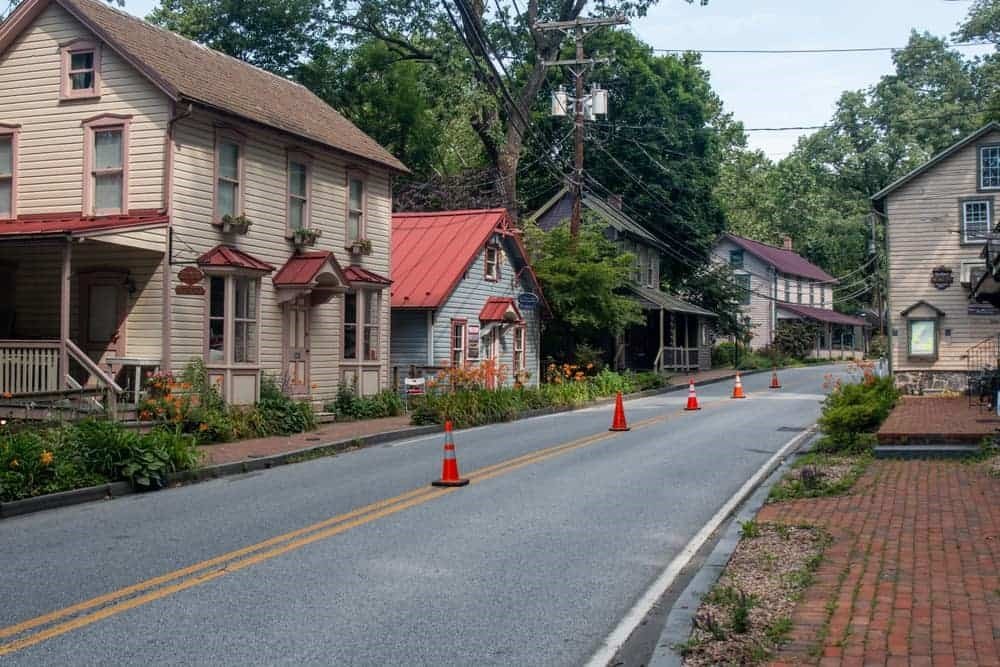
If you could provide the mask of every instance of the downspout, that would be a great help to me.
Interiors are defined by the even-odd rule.
[[[189,103],[181,113],[177,113],[175,102],[171,102],[171,117],[168,122],[165,138],[163,196],[163,213],[168,214],[166,233],[165,261],[161,262],[162,270],[162,303],[163,311],[161,321],[161,356],[160,363],[161,369],[171,369],[172,359],[172,282],[173,222],[171,212],[175,161],[174,156],[174,144],[175,126],[178,121],[191,115],[193,111],[193,105]]]

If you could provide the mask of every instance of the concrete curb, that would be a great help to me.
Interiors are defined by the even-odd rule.
[[[186,484],[257,471],[326,456],[351,450],[364,448],[439,432],[441,427],[437,424],[407,428],[321,444],[268,456],[208,466],[194,470],[170,474],[167,479],[168,484]],[[0,520],[44,510],[70,506],[93,501],[111,499],[136,492],[128,482],[114,482],[100,485],[39,496],[16,501],[0,503]],[[526,411],[518,414],[513,421],[613,404],[615,398],[601,399],[577,406],[560,406]],[[624,395],[625,400],[633,400],[686,390],[688,385],[671,385],[664,387]],[[736,377],[734,373],[698,383],[702,386],[723,382]],[[770,368],[740,373],[744,376],[770,372]]]
[[[673,648],[689,639],[692,630],[694,617],[701,603],[701,599],[715,584],[727,565],[740,540],[741,523],[753,519],[765,504],[771,488],[790,467],[795,457],[813,445],[819,435],[813,426],[811,435],[796,449],[792,451],[753,492],[734,515],[728,527],[698,571],[678,598],[670,610],[648,667],[681,667],[684,658]]]

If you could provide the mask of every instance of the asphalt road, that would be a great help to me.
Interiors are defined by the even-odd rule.
[[[425,437],[242,476],[0,521],[0,665],[249,665],[579,665],[585,663],[641,595],[716,511],[778,450],[818,417],[825,375],[838,369],[816,367],[782,371],[782,391],[767,391],[768,375],[745,378],[748,400],[729,400],[729,382],[701,388],[702,412],[683,413],[684,392],[626,402],[631,432],[608,433],[611,411],[605,407],[456,432],[459,467],[473,484],[450,491],[427,486],[440,473],[442,437]]]

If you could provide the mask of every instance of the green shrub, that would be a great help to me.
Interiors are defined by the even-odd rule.
[[[632,383],[636,391],[643,391],[661,388],[667,386],[667,380],[665,376],[659,373],[651,371],[636,372],[632,379]]]
[[[339,420],[348,421],[398,416],[404,413],[405,408],[401,397],[397,392],[386,390],[369,397],[358,397],[349,385],[343,384],[339,387],[336,399],[325,406],[326,410],[335,414]]]
[[[840,384],[826,397],[819,423],[824,435],[818,447],[826,451],[863,451],[869,448],[874,439],[869,435],[878,428],[888,415],[898,398],[898,392],[891,377],[880,378],[868,374],[860,383]]]

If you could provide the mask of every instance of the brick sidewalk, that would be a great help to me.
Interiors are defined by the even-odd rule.
[[[880,428],[877,435],[879,442],[885,444],[913,442],[929,442],[933,444],[944,442],[966,442],[977,444],[984,438],[995,436],[1000,428],[1000,418],[974,403],[970,404],[968,397],[952,398],[929,396],[903,396]]]
[[[198,447],[205,455],[203,464],[208,465],[237,462],[260,457],[285,453],[345,440],[408,428],[410,424],[410,416],[402,416],[378,419],[338,423],[324,424],[314,431],[290,436],[279,436],[208,445]]]
[[[786,502],[766,506],[758,516],[758,520],[823,526],[834,539],[812,585],[794,611],[791,639],[771,664],[866,665],[1000,665],[1000,505],[997,501],[1000,479],[988,476],[980,465],[935,461],[876,461],[848,496]]]

